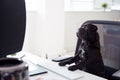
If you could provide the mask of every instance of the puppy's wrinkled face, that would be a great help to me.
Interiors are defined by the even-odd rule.
[[[97,30],[97,26],[96,26],[92,24],[88,23],[88,24],[83,25],[79,30],[77,33],[78,38],[79,38],[86,41],[93,42],[99,37],[97,37],[98,35]]]

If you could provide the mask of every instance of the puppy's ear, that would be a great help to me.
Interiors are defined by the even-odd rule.
[[[98,30],[97,26],[93,25],[92,26],[92,31],[97,31]]]

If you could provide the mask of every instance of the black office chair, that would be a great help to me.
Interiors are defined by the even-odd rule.
[[[116,21],[112,21],[98,20],[91,20],[84,22],[83,25],[87,23],[91,23],[97,26],[98,28],[98,32],[100,37],[101,51],[104,64],[105,68],[105,78],[109,79],[110,80],[120,80],[120,71],[115,74],[114,73],[120,69],[120,22]],[[81,40],[79,39],[78,38],[75,52],[75,55],[78,51],[79,47],[81,43]]]

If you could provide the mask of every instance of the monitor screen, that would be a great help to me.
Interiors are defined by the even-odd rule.
[[[12,54],[18,52],[22,50],[22,47],[24,39],[25,31],[26,21],[26,17],[25,2],[24,0],[0,0],[0,57],[4,57],[9,54]]]

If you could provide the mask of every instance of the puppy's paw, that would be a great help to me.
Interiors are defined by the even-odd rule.
[[[69,65],[68,70],[73,71],[77,70],[79,68],[75,65],[71,66],[70,67]]]
[[[61,62],[60,61],[59,66],[65,66],[66,64],[67,63]]]

